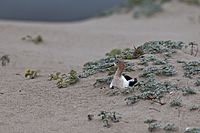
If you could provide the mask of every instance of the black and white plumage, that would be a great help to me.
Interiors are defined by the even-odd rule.
[[[113,79],[110,85],[110,88],[113,89],[114,89],[114,87],[125,89],[126,88],[134,86],[137,82],[137,78],[134,78],[134,79],[127,75],[123,74],[122,73],[125,67],[125,65],[123,61],[118,60],[116,63],[117,67],[118,65],[117,71],[116,71]]]
[[[123,74],[122,77],[123,75],[126,81],[123,82],[126,82],[127,80],[128,86],[126,87],[131,87],[135,85],[137,82],[137,78],[132,79],[130,76]]]

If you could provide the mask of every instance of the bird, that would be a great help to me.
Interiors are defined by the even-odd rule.
[[[117,69],[112,80],[110,84],[110,89],[114,89],[114,87],[121,89],[125,89],[129,87],[133,87],[138,81],[137,78],[134,78],[134,79],[127,75],[123,74],[122,74],[125,67],[125,63],[121,60],[118,60],[114,63],[117,65]]]

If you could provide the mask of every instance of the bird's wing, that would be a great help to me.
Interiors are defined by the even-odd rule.
[[[128,81],[133,79],[129,76],[124,74],[123,74],[124,78]]]

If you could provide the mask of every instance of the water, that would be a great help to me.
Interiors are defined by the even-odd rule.
[[[39,21],[75,21],[84,19],[92,17],[101,12],[120,4],[123,0],[0,0],[0,19],[3,20],[18,20]]]

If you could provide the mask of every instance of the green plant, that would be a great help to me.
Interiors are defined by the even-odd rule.
[[[200,108],[200,106],[196,105],[192,105],[189,109],[191,111],[199,110]]]
[[[133,59],[133,55],[135,51],[134,50],[129,48],[125,48],[125,49],[120,50],[122,49],[114,49],[112,50],[108,53],[106,53],[106,56],[111,57],[117,58],[121,58],[125,60],[129,60]],[[140,49],[136,50],[139,52],[138,50]],[[141,54],[140,52],[139,54]]]
[[[185,77],[192,78],[192,76],[194,76],[200,74],[200,62],[198,61],[191,61],[183,64],[184,74]]]
[[[6,66],[10,61],[10,59],[8,55],[3,55],[0,59],[2,66]]]
[[[127,88],[121,91],[121,92],[123,95],[127,95],[133,93],[134,91],[134,87],[127,87]]]
[[[141,46],[140,46],[142,50],[143,50],[145,54],[157,54],[161,53],[160,54],[168,52],[173,53],[177,52],[174,50],[181,49],[182,49],[184,43],[180,41],[177,41],[177,42],[169,40],[170,41],[152,41],[146,42]]]
[[[41,35],[37,35],[36,37],[33,37],[29,35],[28,35],[24,37],[22,37],[22,40],[30,41],[36,44],[42,43],[43,41],[43,39]]]
[[[38,71],[33,70],[29,69],[28,68],[25,72],[25,76],[24,74],[25,78],[34,79],[37,77],[38,77]]]
[[[58,80],[60,77],[61,79],[60,74],[62,73],[59,72],[54,73],[56,74],[51,73],[53,74],[50,74],[48,80],[51,80],[49,81],[54,80]]]
[[[186,96],[187,95],[191,95],[196,94],[195,90],[189,87],[185,87],[183,88],[182,89],[183,95]]]
[[[155,61],[156,59],[157,58],[153,55],[143,55],[142,57],[141,55],[140,62],[137,64],[142,65],[148,66],[148,63],[152,61]]]
[[[159,70],[158,67],[152,66],[148,67],[146,67],[143,69],[143,73],[139,75],[141,76],[139,77],[143,77],[146,78],[156,76],[154,75],[158,74]]]
[[[83,69],[83,70],[79,75],[80,78],[86,78],[99,72],[107,72],[110,74],[108,75],[114,74],[115,71],[114,64],[116,60],[116,57],[108,56],[106,56],[106,57],[99,60],[88,62],[84,64]],[[129,62],[125,62],[125,71],[134,71],[134,69],[132,68],[134,65],[134,64]]]
[[[148,119],[143,122],[147,124],[158,122],[156,121],[158,120],[153,119]]]
[[[155,59],[157,60],[153,61],[153,65],[163,65],[167,64],[167,61],[165,60]]]
[[[185,133],[200,133],[200,128],[188,127],[187,127],[184,132]]]
[[[108,53],[106,53],[106,57],[107,56],[115,57],[120,55],[121,54],[121,50],[119,49],[114,49],[112,50]]]
[[[177,129],[177,128],[174,123],[167,123],[164,127],[163,129],[167,131],[176,131]]]
[[[195,83],[196,86],[200,86],[200,80],[198,78]]]
[[[182,100],[179,98],[175,98],[177,99],[173,99],[170,103],[170,106],[173,107],[182,107],[182,102],[181,104]]]
[[[176,72],[175,67],[170,64],[165,64],[167,65],[164,65],[159,68],[155,66],[152,66],[144,68],[143,73],[139,76],[146,78],[157,75],[160,76],[172,76],[176,75]]]
[[[54,80],[58,82],[56,84],[58,88],[65,88],[69,86],[70,85],[72,85],[78,82],[79,80],[78,75],[77,77],[77,72],[75,70],[71,70],[68,75],[66,74],[62,74],[59,72],[54,73],[56,74],[50,74],[49,76],[49,80]]]
[[[93,85],[96,87],[103,85],[109,85],[111,82],[113,78],[113,76],[109,76],[111,77],[101,78],[96,79],[96,81]]]
[[[163,66],[159,69],[158,75],[168,76],[172,76],[176,75],[176,71],[174,66],[170,64],[167,64]]]
[[[115,96],[120,94],[120,91],[118,90],[113,89],[109,90],[106,94],[106,95],[111,96]]]
[[[169,82],[160,82],[155,79],[156,78],[151,77],[149,78],[148,78],[139,82],[136,87],[138,88],[136,89],[140,91],[136,93],[138,94],[132,95],[134,96],[129,96],[125,98],[126,104],[129,105],[133,104],[143,99],[144,100],[150,100],[156,103],[158,103],[162,105],[166,104],[162,102],[161,103],[161,99],[164,95],[165,94],[170,92],[174,90],[178,90],[177,85],[173,83]],[[127,93],[127,94],[131,94],[133,91],[129,92],[131,93]]]
[[[148,119],[143,122],[146,124],[148,124],[148,129],[151,133],[152,132],[160,128],[161,126],[158,122],[157,120],[153,119]]]
[[[109,123],[113,122],[114,123],[119,122],[121,117],[117,115],[119,115],[119,114],[115,112],[113,112],[101,111],[98,115],[103,122],[104,123],[104,127],[110,128],[109,127],[112,125]]]
[[[160,129],[161,125],[158,123],[150,123],[148,129],[151,133],[152,132],[156,130]]]
[[[125,100],[127,105],[130,105],[135,103],[139,101],[139,97],[134,95],[135,96],[130,96],[125,98],[124,100]]]

